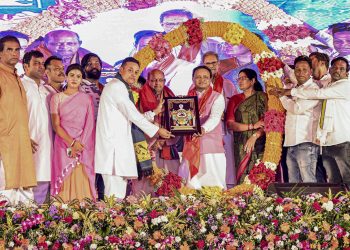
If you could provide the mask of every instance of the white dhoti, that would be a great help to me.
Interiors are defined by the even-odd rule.
[[[117,198],[124,199],[126,195],[128,181],[129,180],[120,176],[112,175],[102,174],[103,182],[104,180],[105,191],[105,195],[109,197],[110,196],[114,195]]]
[[[31,188],[27,188],[25,189],[21,188],[11,189],[5,190],[6,185],[5,178],[5,173],[3,165],[1,158],[0,159],[0,200],[5,199],[10,203],[13,205],[15,205],[21,202],[25,203],[29,203],[33,201],[34,200],[34,196],[33,192]]]
[[[199,171],[191,180],[189,169],[189,165],[187,160],[183,159],[181,164],[179,168],[179,175],[186,180],[186,186],[190,188],[199,189],[203,186],[217,186],[223,188],[221,189],[226,189],[226,158],[224,153],[218,153],[214,154],[204,154],[200,155],[200,162]]]

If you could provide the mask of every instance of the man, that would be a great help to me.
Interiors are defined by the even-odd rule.
[[[64,84],[65,79],[65,75],[64,66],[62,62],[61,58],[60,58],[56,56],[52,56],[48,58],[47,58],[44,64],[45,69],[45,73],[47,77],[47,84],[44,86],[50,91],[51,95],[48,98],[48,102],[50,102],[50,98],[53,94],[61,92]]]
[[[327,54],[318,52],[313,52],[308,56],[311,60],[312,64],[312,76],[314,81],[318,84],[320,88],[327,86],[330,82],[331,81],[331,77],[329,73],[328,74],[329,64],[329,57]]]
[[[30,51],[25,54],[23,58],[23,62],[25,74],[22,79],[23,86],[26,92],[29,118],[29,131],[32,142],[35,146],[34,159],[36,170],[36,176],[38,184],[37,186],[33,188],[34,196],[35,201],[39,204],[44,203],[48,199],[51,176],[52,149],[53,145],[52,140],[52,129],[49,108],[49,104],[46,97],[51,94],[44,85],[42,78],[44,74],[44,61],[43,54],[38,51]]]
[[[333,45],[335,49],[338,53],[338,57],[339,56],[345,57],[348,61],[350,58],[350,23],[338,23],[331,26],[332,33],[333,37]]]
[[[193,18],[193,14],[191,12],[184,9],[174,9],[163,12],[160,16],[160,22],[163,28],[165,33],[168,33],[173,30],[179,27],[180,25],[188,20]]]
[[[153,123],[158,125],[162,127],[165,127],[164,109],[163,111],[162,108],[163,101],[165,97],[175,97],[174,93],[167,87],[164,85],[165,81],[165,77],[162,71],[157,69],[153,69],[153,70],[149,72],[146,84],[142,88],[140,92],[140,99],[139,103],[141,112],[145,113],[148,112],[153,111],[155,115],[152,120]],[[155,155],[155,159],[158,167],[164,168],[173,173],[176,174],[178,173],[179,161],[179,156],[175,144],[179,138],[174,138],[169,140],[159,139],[152,139],[149,143]]]
[[[223,94],[225,102],[225,112],[229,100],[233,95],[238,94],[238,92],[235,87],[233,83],[227,79],[223,78],[219,73],[219,69],[220,65],[218,54],[214,52],[210,51],[204,54],[202,58],[204,65],[210,68],[212,74],[213,90],[221,94]],[[235,173],[233,147],[233,139],[232,134],[229,133],[226,127],[225,122],[222,122],[223,135],[225,152],[226,152],[226,162],[227,164],[226,169],[227,173],[226,178],[226,182],[229,187],[232,187],[235,183],[236,178],[235,177]]]
[[[150,158],[146,142],[143,134],[138,133],[137,129],[140,129],[151,138],[158,133],[163,138],[168,139],[172,136],[170,132],[153,124],[146,119],[143,115],[139,113],[135,106],[131,86],[136,83],[140,68],[138,60],[128,57],[123,61],[116,79],[109,82],[105,87],[101,96],[97,120],[96,137],[95,162],[95,171],[102,175],[105,186],[105,193],[107,196],[114,195],[119,198],[125,198],[128,179],[135,179],[139,177],[137,169],[136,158],[139,166],[145,168],[141,170],[141,177],[151,174]]]
[[[189,96],[197,96],[199,100],[199,111],[200,115],[201,131],[194,135],[186,137],[183,152],[183,159],[179,169],[179,175],[183,177],[187,182],[187,186],[191,188],[199,189],[203,186],[217,186],[226,189],[226,161],[225,152],[223,144],[222,133],[221,118],[226,105],[222,95],[212,89],[211,84],[212,74],[210,69],[205,66],[198,66],[193,71],[192,77],[195,87],[189,91]]]
[[[101,75],[102,62],[99,56],[93,53],[88,53],[82,58],[81,65],[85,73],[85,78],[82,83],[80,87],[80,91],[89,94],[92,98],[94,105],[94,113],[95,121],[96,123],[98,110],[100,99],[102,93],[103,87],[99,80]],[[100,174],[96,174],[96,177],[95,181],[99,200],[103,200],[104,196],[104,185],[102,177]]]
[[[276,89],[275,92],[280,95],[291,95],[299,98],[306,99],[324,100],[323,102],[318,131],[317,132],[317,137],[319,140],[322,147],[322,152],[323,164],[327,172],[328,180],[330,182],[336,183],[343,182],[350,185],[350,156],[348,153],[350,150],[350,129],[349,125],[350,121],[350,94],[350,82],[348,78],[349,70],[349,63],[345,57],[337,57],[331,61],[331,66],[330,70],[331,78],[331,82],[327,87],[320,89],[312,89],[301,91],[297,89],[288,90]]]
[[[32,192],[28,188],[33,187],[37,185],[30,138],[29,135],[28,122],[27,101],[24,88],[16,72],[15,67],[19,60],[20,54],[20,44],[17,38],[12,36],[6,36],[0,39],[0,115],[1,113],[0,125],[0,195],[5,195],[14,203],[33,198]]]
[[[319,147],[316,143],[316,133],[320,109],[320,102],[317,100],[306,100],[295,98],[281,97],[280,99],[284,108],[286,109],[285,136],[284,146],[287,147],[287,153],[286,160],[288,171],[289,182],[293,183],[306,182],[317,182],[316,177],[316,168],[319,151]],[[300,56],[295,59],[294,66],[295,68],[294,72],[298,83],[297,88],[300,91],[311,89],[319,88],[317,84],[311,79],[312,67],[312,63],[309,57],[304,56]]]

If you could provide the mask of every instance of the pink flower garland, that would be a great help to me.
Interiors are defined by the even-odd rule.
[[[264,116],[265,130],[266,133],[271,132],[276,132],[283,133],[284,131],[285,117],[285,113],[280,111],[272,110],[268,110],[265,114]]]
[[[153,36],[149,43],[150,48],[151,48],[154,50],[157,62],[164,58],[168,56],[171,52],[171,48],[172,50],[170,43],[165,39],[161,33],[158,33]]]
[[[270,73],[274,72],[284,67],[284,63],[279,59],[275,57],[271,57],[273,58],[264,58],[260,59],[257,63],[258,69],[259,67],[259,72],[262,74],[266,71]]]
[[[270,41],[274,42],[279,39],[283,42],[289,41],[293,41],[293,42],[299,39],[303,39],[310,36],[311,32],[305,27],[306,26],[293,24],[294,25],[289,26],[285,26],[281,25],[274,26],[270,25],[267,29],[263,31],[270,39]]]

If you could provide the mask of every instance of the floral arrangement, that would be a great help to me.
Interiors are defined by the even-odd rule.
[[[264,124],[265,124],[264,128],[265,132],[278,132],[282,133],[284,132],[285,116],[285,112],[278,111],[274,110],[268,110],[264,115]]]
[[[254,62],[258,66],[261,77],[266,82],[268,78],[273,77],[279,78],[283,76],[283,71],[284,63],[276,57],[276,55],[272,52],[268,52],[264,51],[260,54],[255,55],[254,60],[253,58]]]
[[[275,171],[277,167],[277,165],[273,163],[267,164],[258,160],[249,173],[249,174],[245,179],[245,183],[253,184],[259,186],[261,189],[266,190],[269,185],[274,182],[275,182]]]
[[[154,187],[155,195],[160,196],[167,196],[171,197],[175,195],[175,190],[179,190],[183,185],[183,181],[181,177],[165,169],[157,167],[158,166],[153,165],[153,175],[149,177],[149,180],[153,187]]]
[[[192,45],[199,44],[202,42],[203,38],[203,33],[201,27],[201,22],[199,19],[195,18],[193,19],[191,19],[183,23],[184,26],[187,27],[187,30],[186,30],[188,38],[187,41],[189,45]]]
[[[166,58],[171,52],[172,48],[169,42],[165,39],[164,40],[163,34],[159,33],[156,33],[149,42],[149,44],[148,44],[150,47],[155,53],[155,60],[160,61],[164,58]]]
[[[299,39],[303,39],[310,36],[311,34],[310,30],[308,29],[303,25],[302,25],[293,24],[289,26],[281,25],[274,26],[270,25],[267,29],[262,31],[269,37],[269,38],[271,42],[274,42],[279,39],[283,42],[290,41],[294,42],[298,40]]]
[[[241,27],[240,25],[234,23],[227,25],[227,29],[224,35],[223,34],[223,39],[229,43],[233,45],[238,45],[240,44],[242,39],[244,36],[244,31]]]
[[[118,200],[111,198],[95,203],[88,200],[80,202],[75,201],[69,204],[54,202],[41,207],[34,205],[20,205],[12,207],[2,201],[0,208],[0,249],[141,249],[180,249],[184,250],[195,249],[350,249],[350,193],[324,196],[317,193],[299,197],[260,196],[249,192],[251,185],[245,184],[239,188],[247,191],[236,196],[229,192],[222,192],[216,188],[207,188],[200,190],[186,190],[177,192],[174,197],[164,197],[152,198],[148,196],[138,198],[131,196],[124,200]]]

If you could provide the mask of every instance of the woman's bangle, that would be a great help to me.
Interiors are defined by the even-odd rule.
[[[253,124],[248,124],[248,130],[253,130],[254,128]]]
[[[70,145],[70,147],[74,147],[73,146],[76,141],[75,138]]]

